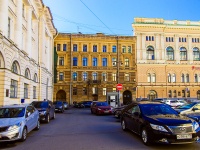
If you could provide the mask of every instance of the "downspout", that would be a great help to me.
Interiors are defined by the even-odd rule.
[[[72,35],[70,32],[70,48],[71,46],[70,53],[70,104],[72,104],[72,64],[73,60],[72,55]]]

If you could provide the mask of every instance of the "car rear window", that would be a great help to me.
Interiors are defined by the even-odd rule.
[[[0,108],[0,118],[14,118],[23,117],[25,113],[25,108],[23,107],[19,107],[15,108]]]
[[[32,102],[32,105],[36,108],[47,108],[48,107],[48,103],[46,102]]]
[[[100,106],[109,106],[107,102],[99,102],[95,105]]]

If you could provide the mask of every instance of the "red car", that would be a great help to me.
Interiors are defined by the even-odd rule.
[[[103,114],[101,115],[106,114],[112,114],[112,110],[110,105],[106,102],[93,101],[91,105],[91,113],[93,114],[100,115]]]

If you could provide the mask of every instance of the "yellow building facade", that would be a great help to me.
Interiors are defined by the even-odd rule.
[[[136,80],[137,84],[136,93],[136,98],[140,99],[143,98],[153,99],[156,98],[179,98],[196,99],[200,99],[200,50],[200,22],[186,21],[168,20],[153,18],[135,18],[132,26],[134,30],[134,34],[137,38],[137,49],[136,47],[137,54],[136,58],[137,70],[137,76]]]
[[[55,74],[54,95],[53,93],[54,100],[61,100],[69,102],[71,104],[76,101],[77,102],[87,100],[93,100],[95,94],[97,95],[99,101],[105,101],[107,92],[115,92],[117,91],[116,87],[119,82],[123,85],[123,89],[119,91],[120,99],[120,103],[127,103],[135,99],[136,93],[136,87],[135,83],[136,77],[136,65],[135,61],[136,39],[134,36],[119,36],[105,35],[101,33],[93,34],[74,34],[60,33],[55,39],[54,43],[55,49],[55,64],[58,64],[55,67]]]

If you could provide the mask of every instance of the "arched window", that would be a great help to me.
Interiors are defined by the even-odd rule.
[[[12,65],[11,71],[14,73],[18,74],[18,65],[16,61],[14,61]]]
[[[173,48],[169,46],[169,47],[166,48],[167,60],[174,60],[174,49]]]
[[[87,72],[83,72],[83,81],[87,81],[88,77],[88,73]]]
[[[77,73],[75,72],[73,72],[73,81],[77,81]]]
[[[82,64],[83,63],[82,65],[84,66],[88,66],[88,59],[85,57],[84,56],[83,60]]]
[[[172,74],[172,82],[175,83],[176,81],[176,74]]]
[[[171,74],[168,74],[168,83],[171,83]]]
[[[186,74],[186,82],[189,83],[189,74]]]
[[[33,78],[34,82],[37,82],[38,81],[36,72],[34,75],[34,80]]]
[[[156,82],[156,75],[154,74],[152,74],[152,82]]]
[[[193,60],[198,60],[196,61],[200,60],[200,55],[199,48],[195,47],[193,49]]]
[[[181,76],[181,82],[184,83],[185,82],[185,78],[183,73]]]
[[[199,75],[195,74],[194,78],[196,79],[194,79],[197,84],[198,80],[198,76]]]
[[[187,49],[185,47],[181,47],[180,50],[180,60],[187,60]]]
[[[25,78],[30,79],[30,72],[28,68],[26,68],[25,73]]]
[[[147,59],[150,60],[154,60],[155,59],[154,56],[154,48],[152,46],[148,46],[147,49]]]
[[[151,82],[151,75],[152,74],[148,73],[147,78],[147,82]]]

